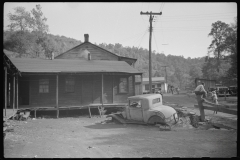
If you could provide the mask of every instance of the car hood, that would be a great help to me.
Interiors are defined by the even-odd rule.
[[[169,106],[163,105],[159,105],[161,106],[156,106],[151,108],[150,110],[155,112],[159,112],[159,111],[163,113],[166,118],[167,118],[174,114],[175,113],[177,113],[175,109]]]

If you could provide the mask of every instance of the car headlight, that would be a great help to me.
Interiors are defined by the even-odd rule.
[[[177,123],[179,119],[177,113],[174,113],[174,114],[167,118],[165,118],[165,122],[168,124],[173,124]]]
[[[168,123],[169,123],[174,120],[173,115],[172,115],[169,117],[165,118],[165,122]]]

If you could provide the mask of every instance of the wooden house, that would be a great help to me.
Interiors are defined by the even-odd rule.
[[[10,58],[11,61],[22,74],[18,78],[18,108],[42,108],[46,107],[59,109],[60,108],[64,108],[79,107],[100,105],[105,106],[124,105],[127,101],[127,97],[139,94],[142,94],[142,81],[135,83],[135,79],[142,79],[142,73],[135,69],[134,65],[137,59],[119,56],[100,47],[89,42],[89,38],[88,34],[84,34],[85,42],[81,44],[51,59],[29,58]]]

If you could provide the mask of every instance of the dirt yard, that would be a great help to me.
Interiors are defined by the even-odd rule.
[[[8,132],[4,141],[4,157],[7,158],[85,158],[109,158],[118,157],[122,158],[163,157],[237,157],[237,130],[213,129],[186,127],[180,127],[176,128],[171,131],[160,131],[158,127],[154,126],[134,125],[127,125],[111,123],[107,123],[105,115],[101,119],[97,114],[90,118],[86,115],[70,117],[63,116],[58,119],[52,117],[48,118],[30,119],[26,121],[9,121],[14,128],[14,132]],[[219,122],[237,129],[237,116],[221,113],[215,114],[211,111],[206,111],[206,117],[211,119],[212,121]],[[175,103],[188,107],[188,109],[193,110],[199,115],[199,111],[192,106],[196,103],[194,98],[183,95],[164,95],[164,101]]]

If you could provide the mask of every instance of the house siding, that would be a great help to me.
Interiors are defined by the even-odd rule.
[[[63,54],[55,58],[58,59],[87,59],[86,56],[80,54],[85,50],[85,49],[90,52],[91,56],[91,60],[105,60],[118,61],[118,56],[115,55],[108,52],[103,49],[103,50],[98,48],[95,46],[89,43],[85,43],[78,46],[79,47],[74,48]]]
[[[48,75],[42,76],[34,75],[29,78],[30,82],[30,89],[31,97],[30,95],[31,100],[30,101],[30,105],[35,106],[35,105],[54,106],[56,105],[56,76],[52,75]],[[39,80],[41,79],[49,79],[49,92],[47,93],[39,93]]]
[[[102,75],[98,75],[59,75],[58,102],[58,106],[78,106],[92,104],[97,104],[101,103],[102,87]],[[56,75],[31,75],[28,77],[29,81],[29,86],[31,95],[29,97],[29,105],[39,107],[44,106],[48,107],[49,106],[53,107],[56,106]],[[128,97],[134,95],[134,87],[133,80],[132,76],[120,75],[103,75],[103,103],[105,104],[122,103],[126,103]],[[122,94],[118,93],[118,89],[119,81],[120,77],[128,77],[128,93]],[[49,79],[49,93],[39,93],[39,79]],[[74,92],[66,92],[65,90],[66,84],[65,79],[71,76],[75,81]]]

